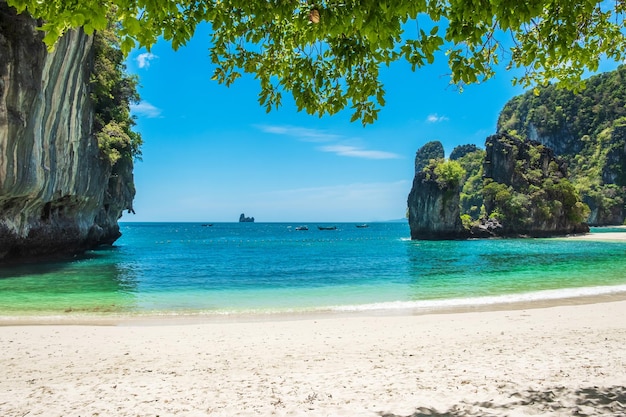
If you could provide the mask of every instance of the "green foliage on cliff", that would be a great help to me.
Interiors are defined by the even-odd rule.
[[[589,208],[581,201],[578,193],[573,185],[569,180],[562,178],[555,180],[552,175],[548,175],[536,184],[530,184],[526,189],[516,189],[512,186],[486,179],[483,191],[484,199],[489,201],[491,209],[488,216],[496,219],[506,224],[508,228],[518,229],[522,230],[534,227],[538,224],[557,222],[559,217],[564,216],[567,220],[577,223],[584,222],[589,214]]]
[[[494,164],[497,158],[504,161],[513,168],[504,184],[490,177],[484,179],[483,197],[487,215],[505,223],[507,228],[520,231],[544,228],[548,230],[554,229],[565,220],[574,223],[584,222],[589,214],[589,209],[582,201],[579,193],[567,177],[567,171],[564,164],[555,157],[551,151],[539,143],[526,141],[519,137],[500,135],[495,140],[499,141],[499,148],[505,155],[492,154],[490,163]],[[496,146],[492,141],[488,146]]]
[[[595,224],[610,224],[622,221],[626,196],[626,130],[626,66],[620,66],[617,70],[592,77],[586,81],[587,89],[576,93],[551,86],[541,89],[538,96],[530,92],[514,98],[507,103],[500,116],[498,123],[499,131],[513,131],[528,137],[533,137],[552,148],[567,162],[570,174],[569,178],[583,199],[592,209],[591,222]]]
[[[139,98],[137,91],[137,77],[128,75],[125,71],[124,56],[119,48],[119,39],[111,25],[105,29],[96,33],[94,37],[94,62],[90,81],[92,102],[94,106],[94,114],[93,127],[99,147],[114,169],[120,160],[130,162],[141,157],[142,140],[140,134],[132,130],[135,123],[130,113],[130,104],[138,102]]]
[[[463,145],[465,146],[455,148],[451,154],[451,160],[453,155],[461,155],[463,150],[474,149],[473,151],[466,153],[457,159],[457,161],[466,173],[460,195],[461,213],[467,216],[464,221],[464,225],[469,224],[468,221],[477,221],[481,216],[481,209],[483,205],[483,164],[485,156],[485,151],[477,148],[475,145]]]
[[[214,79],[229,85],[244,73],[253,73],[260,83],[259,103],[268,109],[281,105],[282,91],[291,94],[299,108],[313,114],[333,114],[347,107],[353,110],[353,120],[360,119],[364,124],[374,122],[381,106],[385,104],[385,91],[379,76],[379,67],[401,60],[408,62],[413,69],[431,64],[437,59],[447,59],[452,83],[462,88],[465,84],[481,82],[493,76],[493,67],[505,59],[510,67],[524,67],[523,75],[513,81],[525,86],[540,85],[557,78],[564,85],[575,88],[585,70],[597,71],[600,61],[607,58],[621,63],[626,57],[626,3],[622,1],[580,0],[569,1],[535,0],[520,2],[516,0],[385,0],[370,2],[352,0],[288,1],[210,0],[165,0],[159,1],[101,0],[6,0],[20,12],[27,11],[42,22],[46,42],[50,47],[67,29],[81,27],[89,34],[106,28],[108,13],[112,12],[119,36],[121,51],[125,53],[137,46],[149,48],[161,37],[171,42],[174,49],[186,43],[201,22],[209,22],[213,30],[209,54],[215,66]]]
[[[459,190],[460,196],[459,202],[461,222],[466,231],[490,219],[498,220],[509,233],[546,230],[560,230],[565,221],[573,223],[583,222],[589,214],[589,209],[581,200],[578,190],[566,177],[564,165],[557,160],[549,149],[537,143],[532,143],[515,136],[499,135],[494,139],[493,137],[487,140],[487,147],[497,147],[497,151],[493,150],[489,162],[487,152],[474,146],[464,145],[456,149],[457,160],[448,160],[442,159],[432,160],[424,170],[427,174],[426,179],[436,181],[442,190]],[[498,172],[497,174],[504,182],[499,182],[489,175],[485,176],[485,164],[495,164],[508,173]]]
[[[533,128],[539,136],[555,136],[566,140],[570,138],[578,140],[585,135],[595,136],[605,129],[611,126],[616,119],[626,116],[626,66],[622,65],[617,70],[597,75],[585,80],[587,89],[576,92],[552,85],[539,89],[538,95],[531,91],[510,100],[501,111],[498,122],[498,131],[507,132],[515,129],[518,134],[527,137],[533,137]]]
[[[436,181],[439,183],[441,188],[447,187],[452,188],[460,184],[466,174],[466,172],[461,165],[461,164],[456,161],[446,160],[431,160],[432,171],[434,174]]]
[[[449,158],[452,160],[457,160],[461,158],[470,153],[474,152],[478,150],[477,146],[473,144],[466,144],[464,145],[460,145],[455,147],[451,153]]]
[[[431,141],[422,146],[416,153],[415,162],[415,172],[419,172],[429,165],[432,160],[436,160],[443,159],[445,155],[444,149],[442,143],[438,141]]]

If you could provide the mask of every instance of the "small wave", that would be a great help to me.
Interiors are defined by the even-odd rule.
[[[432,310],[462,307],[475,307],[526,302],[545,301],[622,293],[626,293],[626,285],[618,285],[616,286],[608,286],[588,287],[548,290],[527,293],[513,294],[467,298],[460,298],[429,300],[401,301],[373,303],[369,304],[337,306],[331,307],[330,310],[339,312],[389,310]]]

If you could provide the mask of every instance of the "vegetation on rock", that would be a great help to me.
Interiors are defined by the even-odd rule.
[[[509,173],[486,171],[482,190],[486,215],[496,219],[504,225],[507,231],[524,234],[545,230],[549,232],[555,230],[561,232],[568,229],[572,226],[584,222],[589,213],[589,209],[582,201],[576,189],[568,179],[565,165],[556,158],[551,150],[540,144],[509,135],[500,134],[488,138],[486,144],[487,150],[485,166],[493,167],[502,165],[498,159],[504,159],[506,164],[513,168]],[[497,146],[498,150],[493,149]]]
[[[471,147],[465,149],[475,148],[475,150],[465,154],[456,160],[464,170],[466,174],[462,181],[462,187],[460,197],[461,212],[464,217],[464,225],[467,230],[471,225],[476,223],[484,213],[482,189],[483,187],[483,166],[485,155],[485,151],[476,147],[475,145],[463,145]],[[456,149],[463,149],[462,147],[456,147],[451,154],[450,160],[453,155],[461,154]]]
[[[487,138],[485,151],[471,145],[462,145],[453,151],[457,159],[431,159],[428,165],[416,174],[408,202],[412,238],[439,238],[481,236],[515,236],[522,235],[541,236],[585,231],[583,223],[589,214],[589,208],[583,203],[577,190],[568,179],[565,164],[557,158],[551,150],[541,144],[506,134],[497,134]],[[437,201],[441,201],[436,210],[428,209]],[[443,227],[439,225],[440,219],[446,219]],[[437,229],[444,229],[444,233],[437,233]],[[458,223],[453,222],[453,217],[458,218]]]
[[[431,159],[428,165],[423,170],[426,174],[426,180],[434,180],[442,189],[447,187],[452,188],[459,186],[466,175],[466,172],[459,162],[450,160],[440,159]]]
[[[136,76],[128,75],[125,70],[124,57],[119,48],[119,39],[114,29],[115,25],[111,24],[106,28],[94,34],[94,65],[91,75],[90,83],[91,89],[91,98],[94,108],[93,129],[98,141],[98,146],[109,161],[114,173],[119,163],[129,163],[140,158],[141,154],[140,148],[143,142],[140,134],[132,130],[135,123],[130,113],[130,104],[138,102],[139,98],[137,87],[138,81]]]
[[[600,225],[621,223],[624,219],[624,205],[626,195],[626,66],[621,66],[615,71],[588,78],[587,89],[576,93],[551,86],[541,89],[538,96],[530,92],[514,98],[507,103],[499,117],[498,130],[532,138],[553,149],[569,166],[569,179],[591,209],[590,223]]]
[[[445,155],[444,149],[442,143],[438,141],[432,141],[428,142],[423,146],[416,152],[415,163],[415,172],[421,171],[430,164],[431,160],[443,159]]]

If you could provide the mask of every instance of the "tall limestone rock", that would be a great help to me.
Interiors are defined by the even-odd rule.
[[[110,244],[120,236],[117,222],[123,209],[132,210],[133,191],[132,162],[122,165],[113,176],[110,164],[102,155],[92,131],[93,110],[89,96],[89,79],[92,66],[92,39],[80,31],[72,31],[62,38],[52,52],[48,53],[42,41],[43,33],[36,29],[36,21],[26,15],[18,15],[4,1],[0,1],[0,261],[72,254],[103,244]]]
[[[486,217],[483,221],[494,219],[498,220],[502,226],[496,233],[500,236],[516,236],[523,235],[539,237],[589,232],[589,227],[583,222],[586,217],[588,208],[580,201],[578,194],[568,178],[566,163],[556,157],[551,149],[540,143],[501,133],[487,137],[485,147],[486,153],[483,168],[484,187],[482,191]]]
[[[590,209],[581,201],[578,193],[568,178],[566,164],[556,156],[552,150],[542,144],[516,136],[500,133],[487,138],[484,152],[469,146],[457,149],[457,159],[447,161],[442,158],[433,160],[416,173],[408,200],[409,223],[412,239],[454,239],[474,237],[511,237],[526,236],[543,237],[587,232],[589,228],[584,222]],[[418,151],[418,156],[424,153]]]
[[[463,237],[464,233],[460,217],[460,183],[456,181],[444,181],[434,170],[434,166],[427,163],[428,159],[436,159],[443,158],[443,148],[439,142],[429,142],[417,151],[415,164],[416,170],[412,188],[407,199],[410,231],[412,239],[438,240],[443,239],[453,239]]]
[[[624,129],[626,122],[626,66],[622,65],[614,71],[598,74],[584,81],[587,87],[577,92],[550,86],[540,88],[538,95],[531,92],[512,98],[504,107],[498,119],[498,132],[511,132],[538,142],[554,150],[555,154],[567,162],[571,181],[576,184],[585,203],[589,205],[591,212],[588,219],[589,224],[596,226],[622,224],[626,217],[626,151]]]

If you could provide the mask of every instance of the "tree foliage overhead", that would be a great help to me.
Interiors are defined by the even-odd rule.
[[[353,120],[371,123],[376,119],[379,108],[385,104],[383,86],[379,79],[379,67],[400,60],[408,61],[414,69],[431,63],[445,55],[451,71],[451,83],[461,86],[486,80],[492,76],[494,66],[501,62],[525,69],[524,75],[512,81],[526,86],[542,85],[555,78],[568,87],[576,87],[584,70],[596,71],[602,58],[621,61],[626,57],[625,2],[589,0],[418,0],[381,0],[374,2],[355,0],[320,0],[316,3],[303,0],[80,0],[7,0],[8,4],[43,20],[42,29],[46,31],[45,41],[51,47],[67,29],[83,27],[87,33],[106,28],[108,12],[113,9],[124,54],[134,47],[150,48],[161,36],[176,48],[190,40],[198,23],[209,22],[214,30],[209,53],[216,66],[214,78],[228,86],[244,72],[253,74],[260,80],[259,102],[268,109],[280,105],[283,91],[292,94],[298,107],[312,114],[333,114],[346,107],[353,108]]]

